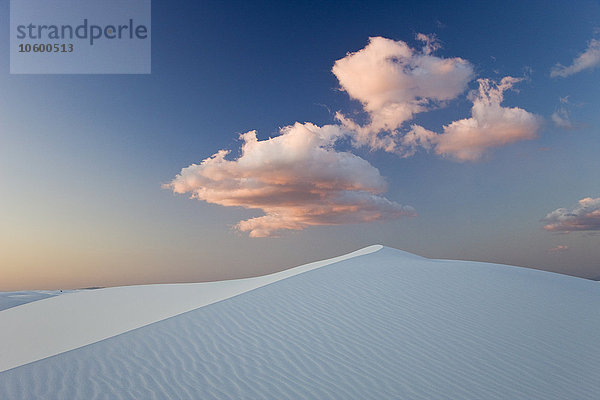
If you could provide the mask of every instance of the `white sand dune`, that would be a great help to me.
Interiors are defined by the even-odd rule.
[[[17,306],[39,300],[63,294],[65,294],[72,291],[65,291],[65,292],[57,290],[53,291],[45,290],[38,290],[36,291],[29,291],[7,292],[0,292],[0,311]]]
[[[314,263],[262,278],[194,285],[163,285],[106,289],[57,296],[0,311],[0,359],[5,371],[0,373],[0,399],[460,399],[597,399],[600,392],[600,349],[597,340],[600,329],[600,287],[596,282],[545,272],[493,264],[426,259],[380,245],[323,263]],[[41,359],[44,348],[54,355]],[[30,321],[22,315],[36,316],[39,321]],[[40,330],[33,340],[28,330]],[[56,319],[73,325],[53,324]],[[76,317],[66,316],[78,309]]]
[[[383,247],[375,245],[339,257],[308,264],[273,274],[252,278],[214,282],[187,284],[144,285],[124,287],[117,287],[75,292],[32,302],[0,312],[0,372],[102,340],[210,304],[226,299],[277,281],[333,263],[379,250]],[[20,292],[11,296],[14,301],[14,296],[28,297],[25,293]],[[34,292],[29,297],[33,300],[38,300],[35,294],[43,292]]]

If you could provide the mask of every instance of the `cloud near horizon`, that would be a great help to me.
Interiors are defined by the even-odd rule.
[[[543,227],[546,231],[567,233],[575,231],[600,231],[600,198],[591,198],[590,197],[579,200],[577,205],[573,209],[559,208],[547,214],[543,221],[547,224]]]
[[[413,154],[418,146],[428,149],[434,148],[436,154],[450,157],[458,161],[477,161],[490,149],[523,140],[534,139],[541,125],[541,118],[518,107],[508,108],[501,105],[503,98],[503,93],[511,88],[523,79],[506,76],[498,84],[488,79],[478,79],[479,89],[470,93],[469,97],[473,104],[470,118],[458,120],[444,126],[442,135],[413,124],[410,132],[404,137],[403,144],[410,149],[406,154]]]
[[[556,246],[551,248],[547,250],[553,253],[564,252],[569,250],[569,246],[565,245],[558,245]]]
[[[169,183],[164,186],[176,193],[191,193],[191,197],[214,204],[260,210],[266,215],[241,221],[235,226],[238,230],[249,233],[249,237],[263,237],[274,236],[282,230],[299,230],[316,225],[334,225],[392,219],[417,215],[412,207],[400,205],[380,195],[386,191],[386,182],[377,169],[363,159],[351,153],[338,151],[332,146],[346,132],[338,125],[327,125],[320,127],[311,123],[296,124],[282,128],[279,136],[259,141],[254,130],[240,136],[243,141],[240,158],[228,161],[229,150],[222,150],[198,164],[193,164],[186,168]]]
[[[390,152],[401,152],[395,131],[417,114],[442,105],[444,101],[452,100],[465,91],[474,74],[473,66],[467,61],[459,57],[444,59],[431,54],[441,47],[434,35],[417,34],[417,39],[423,42],[425,47],[420,51],[412,49],[403,41],[396,41],[381,37],[371,37],[367,46],[336,61],[332,69],[333,74],[337,77],[341,88],[353,99],[360,101],[369,118],[369,123],[361,125],[339,111],[335,116],[345,128],[354,133],[352,139],[355,146],[367,146],[374,150],[384,150]],[[383,132],[392,132],[392,135],[378,135]]]
[[[591,69],[600,66],[600,40],[595,39],[591,39],[586,50],[575,58],[570,66],[565,66],[558,63],[551,69],[550,76],[553,77],[567,77],[587,69]]]

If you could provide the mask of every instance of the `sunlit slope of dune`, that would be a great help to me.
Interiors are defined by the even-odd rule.
[[[375,245],[341,256],[307,264],[276,273],[252,278],[213,282],[189,284],[171,284],[105,288],[91,291],[79,291],[38,301],[39,297],[34,297],[35,293],[30,293],[32,302],[0,312],[0,371],[6,370],[96,342],[216,302],[220,301],[283,279],[337,262],[380,250],[383,246]],[[0,295],[0,303],[11,299]]]
[[[332,263],[104,340],[0,373],[0,398],[53,399],[109,398],[114,399],[302,399],[596,399],[600,389],[600,351],[597,341],[600,324],[600,288],[596,282],[546,272],[492,264],[458,261],[430,260],[386,247],[377,251]]]

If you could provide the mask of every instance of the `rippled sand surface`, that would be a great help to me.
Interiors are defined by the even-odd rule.
[[[597,399],[600,392],[600,350],[597,341],[600,324],[600,286],[596,282],[534,270],[475,262],[429,260],[386,247],[378,251],[344,260],[276,281],[268,285],[69,351],[0,373],[0,398],[5,399],[539,399]]]

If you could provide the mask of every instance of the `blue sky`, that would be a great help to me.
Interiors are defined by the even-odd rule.
[[[599,66],[593,63],[582,69],[559,70],[555,65],[572,66],[585,51],[593,55],[595,41],[600,39],[600,3],[592,1],[542,1],[481,3],[413,2],[183,2],[176,4],[154,0],[152,7],[152,75],[9,75],[8,1],[0,1],[1,51],[5,56],[0,64],[0,247],[0,290],[74,287],[211,280],[262,274],[379,243],[430,257],[467,259],[514,264],[587,277],[600,276],[599,228],[594,223],[596,202],[577,203],[600,198]],[[471,72],[446,101],[433,100],[391,130],[372,133],[381,137],[404,137],[414,124],[426,130],[434,140],[429,148],[418,146],[411,157],[358,143],[353,133],[340,133],[328,155],[353,154],[347,180],[371,168],[387,183],[376,195],[395,204],[413,207],[417,215],[410,216],[393,205],[371,222],[356,222],[358,213],[341,212],[333,224],[323,224],[327,215],[275,233],[277,237],[249,237],[249,232],[234,228],[239,222],[262,216],[269,210],[244,208],[257,203],[238,199],[235,207],[199,200],[163,187],[190,165],[197,164],[221,150],[230,150],[227,160],[234,162],[241,156],[242,134],[255,129],[259,143],[281,136],[280,128],[299,122],[350,129],[334,117],[338,111],[365,128],[379,111],[367,112],[365,104],[379,98],[352,99],[332,70],[335,62],[368,47],[370,37],[387,38],[391,47],[404,43],[417,58],[425,54],[418,33],[437,38],[440,47],[430,54],[437,59],[465,61]],[[479,78],[499,83],[506,76],[523,79],[504,91],[501,108],[518,108],[535,117],[535,129],[518,133],[520,139],[532,132],[535,137],[487,147],[477,159],[461,160],[438,144],[450,139],[443,127],[470,117]],[[351,67],[348,82],[366,75],[362,72],[354,75]],[[548,213],[565,208],[547,220]],[[376,185],[367,178],[359,184]]]

